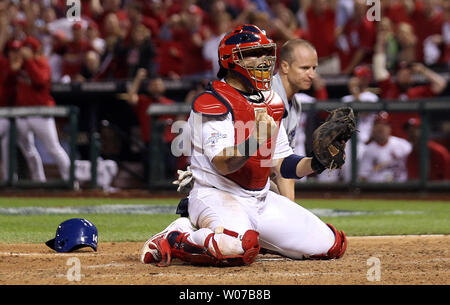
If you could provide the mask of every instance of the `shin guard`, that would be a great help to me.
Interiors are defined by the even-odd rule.
[[[177,258],[183,261],[188,262],[194,265],[219,266],[232,266],[249,265],[254,261],[259,252],[260,248],[258,240],[259,233],[253,230],[246,231],[244,235],[240,236],[238,233],[225,229],[220,229],[213,233],[209,234],[206,239],[203,246],[197,245],[188,240],[189,234],[176,231],[169,233],[167,238],[171,247],[171,251],[172,257]],[[222,255],[214,236],[222,233],[237,238],[241,240],[244,253],[240,255]]]
[[[314,259],[337,259],[343,256],[346,250],[347,244],[347,239],[345,234],[344,231],[340,231],[339,233],[335,227],[329,224],[326,225],[333,231],[333,232],[335,236],[335,241],[334,243],[331,247],[326,254],[314,255],[309,257],[309,258]]]

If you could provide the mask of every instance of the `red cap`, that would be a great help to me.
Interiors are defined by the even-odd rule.
[[[22,46],[24,47],[28,47],[30,48],[35,52],[36,52],[40,49],[41,45],[41,43],[35,38],[31,36],[29,36],[22,42]]]
[[[413,118],[409,118],[407,122],[405,124],[405,128],[410,127],[408,126],[420,127],[421,125],[421,120],[420,118],[416,118],[412,117]]]
[[[17,50],[21,48],[22,44],[19,40],[14,40],[10,41],[7,45],[7,49],[10,50]]]
[[[356,67],[355,66],[353,73],[356,77],[362,78],[366,78],[371,79],[372,77],[372,72],[369,66],[365,65],[361,65]]]
[[[390,118],[388,113],[384,111],[380,111],[375,117],[374,124],[381,123],[386,124],[390,124]]]

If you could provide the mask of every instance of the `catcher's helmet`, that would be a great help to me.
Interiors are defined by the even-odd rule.
[[[58,252],[71,252],[80,248],[85,247],[91,247],[95,251],[97,251],[98,235],[98,231],[94,224],[87,220],[78,218],[75,218],[64,221],[58,227],[56,231],[56,237],[46,242],[46,245],[52,249]]]
[[[219,45],[218,53],[220,69],[218,75],[219,78],[224,77],[227,69],[238,73],[248,83],[255,89],[259,91],[271,90],[271,82],[276,60],[276,45],[271,39],[266,36],[265,32],[261,30],[255,25],[246,24],[237,27],[223,37]]]

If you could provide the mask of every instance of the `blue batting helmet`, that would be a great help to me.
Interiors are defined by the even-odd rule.
[[[56,231],[56,237],[46,242],[46,245],[52,249],[58,252],[71,252],[80,248],[85,247],[91,247],[95,251],[97,251],[98,235],[98,231],[94,224],[87,220],[78,218],[75,218],[64,221],[58,227]]]

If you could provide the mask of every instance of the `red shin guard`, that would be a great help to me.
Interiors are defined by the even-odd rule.
[[[250,265],[255,259],[259,252],[260,248],[258,241],[259,233],[253,230],[246,231],[244,235],[240,237],[237,233],[226,229],[224,229],[222,233],[237,238],[241,239],[244,252],[242,255],[222,255],[220,250],[214,237],[216,233],[212,233],[208,235],[203,246],[196,245],[188,241],[189,234],[185,233],[175,232],[171,233],[168,237],[171,248],[172,257],[175,257],[183,261],[188,262],[194,265],[221,266],[231,266]],[[210,244],[214,251],[209,250]],[[175,234],[170,238],[169,236]]]
[[[337,259],[343,256],[346,250],[347,244],[347,239],[345,234],[344,231],[342,231],[338,232],[336,228],[330,224],[327,224],[328,226],[333,232],[335,236],[335,241],[331,248],[330,248],[326,254],[323,254],[310,256],[311,259]]]

